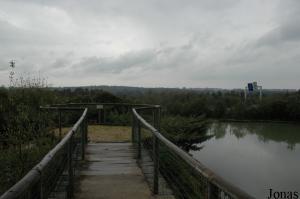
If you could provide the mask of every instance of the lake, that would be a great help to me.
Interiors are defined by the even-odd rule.
[[[200,144],[203,148],[197,151],[190,151],[194,158],[198,159],[202,163],[229,182],[240,188],[256,198],[268,198],[270,188],[276,191],[298,191],[300,194],[300,125],[288,124],[262,123],[231,123],[213,123],[208,130],[208,134],[214,135],[214,137]]]

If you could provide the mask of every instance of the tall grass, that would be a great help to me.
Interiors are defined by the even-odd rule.
[[[52,103],[55,98],[52,92],[47,87],[46,80],[38,76],[38,77],[23,76],[16,78],[14,72],[12,71],[9,76],[10,80],[10,88],[0,88],[0,150],[0,194],[6,190],[20,179],[57,143],[57,139],[51,131],[54,125],[53,120],[53,114],[45,112],[41,112],[39,109],[40,105],[48,103]]]

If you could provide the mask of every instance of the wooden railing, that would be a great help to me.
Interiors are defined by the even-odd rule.
[[[74,178],[75,171],[78,159],[84,159],[85,150],[85,146],[87,142],[87,109],[85,108],[65,108],[44,107],[41,109],[60,110],[58,111],[69,110],[82,110],[83,112],[81,116],[72,128],[56,146],[33,168],[19,181],[1,196],[0,199],[45,199],[51,197],[53,193],[59,184],[65,189],[66,198],[73,198]]]
[[[60,182],[64,181],[67,198],[73,198],[74,174],[79,153],[81,155],[79,159],[84,159],[85,150],[85,146],[87,142],[87,132],[88,120],[87,111],[93,108],[98,111],[98,123],[105,123],[105,107],[126,107],[127,113],[129,111],[131,115],[132,133],[132,142],[136,147],[138,163],[144,172],[151,188],[154,194],[163,194],[163,188],[161,180],[163,178],[171,189],[176,198],[200,198],[211,199],[220,198],[224,199],[235,198],[247,199],[254,198],[235,186],[227,182],[187,153],[164,137],[160,132],[161,107],[157,105],[142,104],[106,103],[72,103],[70,104],[59,104],[49,107],[42,107],[42,109],[55,110],[59,112],[59,128],[61,133],[61,112],[69,110],[84,110],[78,121],[74,124],[72,128],[56,146],[30,171],[18,182],[0,197],[0,199],[27,198],[38,198],[40,199],[49,198]],[[143,113],[148,112],[148,114]]]
[[[161,110],[160,106],[151,106],[153,107],[141,108],[132,108],[133,120],[132,125],[133,141],[137,147],[137,155],[138,161],[141,167],[149,177],[148,177],[150,185],[154,194],[164,194],[164,190],[158,190],[165,188],[161,186],[159,180],[161,175],[167,182],[176,198],[192,199],[196,198],[215,199],[249,199],[254,198],[235,186],[227,182],[222,178],[206,167],[187,153],[163,136],[160,132],[160,126]],[[152,125],[139,114],[146,110],[149,112],[149,109],[152,110]]]

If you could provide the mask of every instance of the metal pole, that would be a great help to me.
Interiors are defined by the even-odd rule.
[[[260,102],[262,99],[262,86],[258,87],[260,88]]]
[[[245,102],[247,99],[247,87],[245,87],[244,92]]]

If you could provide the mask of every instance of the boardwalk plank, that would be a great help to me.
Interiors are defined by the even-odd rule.
[[[99,143],[97,144],[88,144],[86,152],[87,152],[86,159],[80,170],[79,184],[76,186],[75,198],[80,199],[84,199],[88,198],[95,199],[148,199],[154,198],[151,194],[150,190],[141,171],[138,167],[134,158],[136,156],[130,143]]]

